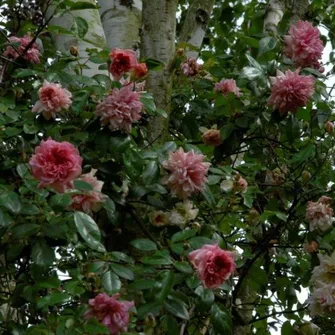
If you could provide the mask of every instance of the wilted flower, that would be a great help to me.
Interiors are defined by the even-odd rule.
[[[333,219],[333,210],[329,204],[331,200],[330,198],[323,196],[316,202],[309,201],[307,206],[306,217],[307,222],[309,223],[310,231],[313,231],[317,229],[322,232],[324,232],[329,229],[332,225]]]
[[[309,308],[311,316],[327,314],[333,314],[335,310],[335,284],[326,284],[322,283],[318,283],[318,287],[314,290],[309,300],[309,304],[310,302]]]
[[[38,113],[42,113],[44,117],[48,120],[56,117],[56,113],[58,113],[69,108],[72,103],[71,99],[72,95],[68,90],[63,88],[60,84],[49,83],[49,82],[45,80],[42,87],[38,90],[39,99],[33,107],[32,112]]]
[[[234,253],[224,250],[223,250],[216,245],[204,245],[203,247],[192,252],[188,256],[190,261],[194,266],[196,268],[199,279],[203,281],[205,287],[210,288],[216,288],[225,282],[231,275],[235,270],[236,267],[234,259]]]
[[[39,187],[43,187],[48,186],[53,188],[59,192],[64,192],[67,188],[72,186],[71,182],[81,174],[82,168],[81,170],[82,159],[80,156],[79,152],[70,142],[58,142],[49,138],[48,140],[42,141],[40,145],[35,148],[35,154],[30,159],[29,164],[31,167],[34,177],[40,181]]]
[[[318,257],[320,261],[320,265],[315,267],[314,267],[312,276],[311,280],[316,283],[321,282],[327,284],[334,284],[335,286],[335,251],[334,251],[331,256],[319,254],[318,253]]]
[[[170,224],[175,225],[182,225],[188,222],[189,221],[193,220],[197,217],[199,210],[195,208],[193,208],[193,203],[189,200],[188,199],[181,202],[180,202],[176,204],[174,209],[171,211],[169,220]]]
[[[201,68],[201,65],[196,62],[196,59],[189,57],[186,61],[181,64],[181,68],[185,76],[189,77],[193,77],[197,75],[199,72]]]
[[[140,100],[140,96],[139,93],[132,90],[131,85],[127,85],[119,89],[114,88],[110,94],[97,106],[96,111],[96,115],[100,117],[101,123],[104,125],[109,124],[110,129],[115,130],[124,130],[130,133],[133,123],[141,119],[142,116],[141,113],[143,105]]]
[[[124,74],[128,73],[138,64],[137,59],[136,52],[132,50],[128,49],[123,50],[118,48],[114,48],[109,55],[110,58],[112,62],[109,68],[109,70],[113,76],[114,80],[119,80]]]
[[[73,209],[86,212],[88,214],[92,214],[92,211],[98,211],[101,207],[101,205],[104,200],[104,196],[101,192],[104,183],[98,180],[95,176],[96,170],[92,169],[90,173],[84,174],[77,179],[87,183],[92,186],[93,190],[80,194],[76,194],[72,196],[72,201],[71,206]]]
[[[107,327],[110,331],[111,335],[118,335],[121,333],[126,332],[129,322],[129,311],[134,305],[134,301],[118,301],[120,295],[116,294],[111,297],[104,293],[100,293],[93,299],[89,299],[89,309],[85,312],[84,317],[85,319],[96,318],[99,322]]]
[[[222,142],[222,138],[219,130],[215,129],[209,129],[204,133],[202,137],[203,141],[206,145],[217,146],[219,146]]]
[[[280,114],[284,115],[290,111],[292,112],[296,112],[298,108],[306,106],[308,101],[314,92],[314,78],[311,76],[305,76],[299,75],[299,69],[292,73],[289,69],[284,73],[278,70],[277,71],[277,77],[269,77],[272,83],[271,94],[268,100],[268,105],[273,105],[275,109],[278,109]]]
[[[284,40],[285,44],[284,52],[293,62],[296,67],[311,67],[320,70],[324,69],[320,66],[319,60],[321,59],[324,47],[321,39],[319,30],[315,27],[308,21],[299,21],[290,27],[289,35],[284,36]]]
[[[169,153],[169,159],[163,162],[162,166],[171,172],[161,181],[169,187],[173,196],[177,196],[183,199],[185,199],[194,193],[202,191],[207,181],[206,175],[211,163],[203,162],[205,156],[201,154],[197,154],[192,150],[188,152],[184,152],[183,148],[179,148],[178,151]]]
[[[20,38],[15,36],[13,36],[9,37],[9,41],[14,44],[18,44],[20,45],[14,47],[10,45],[6,48],[3,55],[9,58],[16,59],[21,56],[26,60],[34,64],[36,64],[40,63],[40,56],[41,56],[39,47],[37,43],[35,42],[31,45],[27,51],[25,51],[27,46],[32,42],[33,38],[28,35],[26,35]]]
[[[304,249],[304,251],[311,254],[312,253],[313,253],[317,252],[319,245],[316,241],[312,240],[314,241],[308,242],[307,242],[303,245]]]
[[[235,176],[234,184],[233,186],[236,191],[245,193],[247,190],[248,184],[246,180],[242,177],[240,175],[236,175],[238,176]]]
[[[325,129],[327,133],[332,134],[334,131],[334,126],[333,122],[329,121],[328,120],[325,124]]]
[[[135,65],[132,70],[132,77],[137,80],[140,79],[141,79],[147,75],[148,71],[148,69],[146,63],[140,63],[136,65]]]
[[[239,97],[240,95],[240,91],[236,84],[236,81],[233,79],[224,79],[226,80],[221,80],[221,81],[215,84],[215,88],[214,88],[216,92],[220,92],[224,95],[226,95],[229,93],[233,93],[237,96]]]
[[[151,224],[157,227],[165,226],[169,224],[169,220],[170,216],[168,212],[166,212],[159,210],[161,211],[158,211],[152,212],[150,216],[149,216]]]

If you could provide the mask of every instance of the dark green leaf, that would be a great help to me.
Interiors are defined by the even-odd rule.
[[[53,306],[55,305],[64,303],[69,300],[70,296],[68,294],[59,292],[54,292],[50,294],[40,298],[37,303],[37,308],[40,309],[46,306]]]
[[[179,242],[181,241],[185,241],[192,237],[197,233],[197,229],[188,229],[176,233],[172,236],[171,241],[173,243]]]
[[[276,46],[276,40],[274,37],[269,36],[262,38],[259,42],[259,54],[263,54],[267,52],[268,51],[273,50]]]
[[[92,184],[85,182],[81,180],[76,180],[72,183],[74,184],[74,188],[78,190],[86,192],[93,191],[93,187]]]
[[[167,250],[162,250],[164,251],[158,251],[153,254],[154,255],[143,257],[142,261],[144,264],[153,265],[168,265],[173,263]]]
[[[106,291],[110,294],[117,292],[121,289],[121,282],[119,278],[116,274],[111,271],[108,271],[102,275],[102,284]]]
[[[162,279],[158,281],[158,283],[161,287],[161,289],[157,296],[158,301],[163,302],[170,292],[173,286],[174,280],[174,272],[172,271],[165,271],[161,273],[160,272],[160,277],[162,277]]]
[[[129,280],[134,280],[134,275],[132,271],[128,268],[125,266],[117,264],[113,264],[112,263],[111,268],[119,277]]]
[[[23,224],[21,225],[16,226],[12,229],[13,235],[17,238],[24,238],[35,234],[39,231],[40,227],[39,225],[35,224]]]
[[[44,266],[48,266],[52,264],[55,259],[55,254],[53,248],[47,245],[45,241],[41,239],[39,239],[32,247],[32,254],[31,254],[33,262],[37,265]]]
[[[143,173],[142,176],[143,183],[146,185],[149,185],[155,182],[159,179],[160,171],[159,167],[156,161],[150,161],[145,168]]]
[[[232,322],[230,314],[223,306],[219,307],[219,306],[215,304],[212,306],[211,313],[211,323],[212,323],[215,334],[220,335],[224,334],[226,335],[230,335],[232,331]]]
[[[138,239],[131,242],[131,245],[137,249],[146,251],[150,251],[157,250],[157,248],[156,244],[152,241],[148,239]]]
[[[167,299],[164,303],[165,308],[172,314],[179,318],[186,320],[189,320],[189,314],[187,309],[187,305],[183,302],[179,300],[175,299]]]
[[[21,201],[19,197],[15,192],[10,191],[8,192],[4,192],[0,197],[0,204],[4,207],[10,211],[15,214],[19,213],[21,209]]]
[[[71,205],[72,199],[70,195],[68,194],[55,194],[57,195],[53,195],[50,199],[50,206],[55,209],[60,210],[68,207]]]

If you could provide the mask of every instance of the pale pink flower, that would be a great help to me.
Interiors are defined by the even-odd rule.
[[[189,77],[193,77],[197,75],[199,72],[201,68],[201,65],[196,62],[196,59],[189,57],[186,61],[181,64],[181,68],[185,76]]]
[[[29,164],[32,170],[32,173],[36,179],[40,181],[39,187],[44,187],[49,186],[59,192],[64,192],[67,188],[72,186],[71,182],[81,174],[82,168],[81,170],[82,159],[80,156],[79,152],[70,142],[58,142],[49,138],[49,139],[40,143],[40,145],[35,148],[35,154],[30,159]]]
[[[335,310],[335,284],[327,284],[320,282],[317,287],[313,292],[311,296],[308,300],[309,304],[310,302],[309,308],[311,316],[329,314],[334,314]]]
[[[9,41],[14,44],[20,44],[17,46],[14,45],[14,47],[10,45],[6,48],[3,55],[14,60],[21,56],[26,60],[34,64],[36,64],[40,63],[40,55],[41,57],[40,50],[38,45],[35,41],[26,52],[25,52],[26,47],[30,44],[33,38],[28,35],[26,35],[20,38],[15,36],[13,36],[9,37]]]
[[[225,282],[231,275],[235,271],[236,265],[234,259],[234,253],[224,250],[223,250],[216,245],[207,245],[209,244],[203,246],[203,247],[192,252],[188,256],[190,261],[194,266],[196,268],[199,279],[203,281],[205,287],[210,288],[216,288]]]
[[[60,112],[69,108],[72,103],[71,99],[72,95],[68,90],[63,88],[60,84],[50,83],[45,80],[42,87],[38,90],[39,99],[33,107],[32,112],[38,113],[42,113],[44,117],[48,120],[51,118],[56,118],[56,114]]]
[[[141,113],[143,105],[140,100],[140,93],[133,91],[131,85],[127,85],[119,89],[115,88],[112,91],[96,108],[96,115],[100,116],[100,120],[103,125],[109,124],[110,129],[115,130],[124,130],[130,133],[133,123],[141,119],[142,116]]]
[[[335,251],[334,251],[331,256],[325,255],[323,255],[319,253],[318,256],[320,262],[319,266],[314,267],[312,276],[311,281],[317,284],[320,282],[327,284],[334,284],[335,286]]]
[[[322,71],[322,66],[320,66],[319,60],[321,59],[324,46],[320,38],[320,34],[319,30],[315,27],[308,21],[299,21],[290,27],[289,35],[284,36],[284,40],[285,44],[284,52],[293,62],[296,67],[311,67]]]
[[[114,48],[109,55],[110,58],[112,62],[109,68],[109,70],[113,76],[114,80],[119,80],[124,74],[128,73],[138,64],[137,59],[136,52],[132,50],[128,49],[123,50],[118,48]]]
[[[129,311],[134,305],[134,301],[118,301],[120,295],[116,294],[112,296],[108,296],[108,295],[104,293],[100,293],[93,299],[89,299],[89,309],[85,312],[84,317],[85,319],[96,318],[99,322],[107,327],[110,331],[111,335],[118,335],[121,333],[126,332],[129,322]]]
[[[170,172],[166,177],[164,177],[162,182],[167,185],[171,192],[172,196],[177,196],[184,199],[197,192],[202,191],[207,181],[206,174],[211,164],[203,161],[205,157],[204,155],[195,153],[193,150],[185,153],[182,147],[178,151],[169,153],[169,159],[163,162],[162,166]]]
[[[169,218],[170,216],[168,212],[165,212],[160,210],[158,211],[152,212],[150,216],[149,217],[150,221],[154,226],[159,227],[165,226],[169,224]]]
[[[236,84],[235,80],[233,79],[224,79],[226,80],[221,80],[220,82],[215,84],[215,88],[214,88],[216,92],[220,92],[224,95],[226,96],[228,93],[232,93],[239,97],[240,95],[240,91]]]
[[[206,145],[215,146],[219,146],[222,142],[222,138],[219,130],[215,129],[209,129],[204,133],[202,137],[203,141]]]
[[[278,70],[277,71],[277,77],[269,77],[272,83],[271,94],[268,100],[268,105],[273,105],[275,109],[278,109],[281,115],[285,115],[288,112],[296,112],[298,108],[306,106],[308,101],[314,93],[314,78],[311,76],[305,76],[299,75],[299,70],[292,72],[288,70],[284,73]]]
[[[242,177],[239,175],[238,174],[235,178],[234,183],[234,188],[237,192],[238,191],[245,193],[247,190],[248,184],[246,180]]]
[[[92,169],[90,173],[84,174],[77,179],[84,182],[85,182],[93,186],[93,190],[80,194],[76,194],[72,196],[72,202],[71,206],[73,209],[86,212],[88,214],[92,214],[92,211],[98,211],[101,207],[101,205],[104,200],[104,196],[101,192],[104,183],[98,180],[95,176],[96,170]]]
[[[330,198],[326,197],[322,197],[316,202],[309,201],[307,207],[306,216],[306,220],[309,224],[310,231],[318,230],[324,232],[328,230],[332,225],[334,212],[333,211],[329,204]]]

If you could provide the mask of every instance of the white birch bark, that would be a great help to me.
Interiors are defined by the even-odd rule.
[[[186,52],[187,57],[197,58],[201,46],[203,42],[210,18],[213,8],[214,0],[194,0],[191,4],[189,8],[186,16],[185,21],[180,34],[180,41],[185,42],[191,45],[198,50],[194,50],[190,49]]]
[[[121,5],[120,0],[97,0],[100,7],[99,10],[108,46],[111,50],[116,47],[123,49],[135,49],[139,47],[140,41],[140,32],[142,17],[142,0],[134,0],[134,3],[130,6]]]
[[[55,42],[57,50],[68,54],[72,45],[78,48],[79,56],[81,60],[80,63],[84,64],[89,68],[83,68],[82,74],[91,77],[97,74],[107,74],[107,70],[98,70],[99,65],[88,61],[89,56],[86,50],[88,48],[102,50],[106,45],[106,40],[98,9],[87,9],[83,10],[76,10],[59,17],[53,17],[50,22],[50,25],[59,26],[68,30],[70,29],[75,21],[75,18],[79,17],[85,20],[88,25],[88,31],[84,38],[85,39],[79,39],[73,36],[59,34],[55,36]],[[51,7],[47,14],[51,16],[55,9]],[[95,4],[95,0],[86,0],[86,2]],[[79,2],[79,0],[74,0],[74,2]]]
[[[285,6],[285,2],[282,0],[270,0],[267,7],[266,14],[264,20],[264,31],[271,31],[275,33],[277,32],[277,27],[281,20],[282,20],[284,13]]]

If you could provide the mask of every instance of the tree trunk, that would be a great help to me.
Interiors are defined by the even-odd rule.
[[[165,64],[164,69],[157,71],[150,71],[146,83],[146,89],[153,94],[157,108],[163,109],[167,113],[168,117],[155,116],[150,120],[148,128],[148,139],[150,143],[163,143],[168,137],[171,92],[172,90],[172,75],[169,69],[169,64],[173,58],[175,53],[176,23],[177,0],[143,0],[142,21],[141,56],[144,58],[153,58]]]
[[[264,31],[274,32],[276,35],[277,31],[277,27],[279,23],[282,19],[284,14],[285,5],[285,1],[283,0],[270,0],[267,7],[266,14],[264,20]]]
[[[78,48],[79,56],[81,60],[81,64],[85,64],[88,68],[83,68],[82,74],[91,77],[98,73],[107,74],[107,72],[98,69],[99,65],[88,61],[89,56],[86,50],[88,48],[95,48],[101,51],[106,45],[106,40],[100,17],[98,9],[87,9],[83,10],[75,10],[62,16],[51,18],[50,25],[59,26],[69,31],[75,22],[76,18],[82,18],[88,23],[88,31],[84,37],[85,41],[72,36],[59,34],[55,36],[55,43],[58,50],[68,54],[72,45]],[[54,11],[53,5],[48,12],[49,18]],[[90,3],[95,4],[95,0],[85,0]],[[74,0],[75,2],[79,2],[79,0]]]
[[[201,46],[205,35],[213,8],[214,0],[194,0],[190,6],[187,13],[184,24],[181,31],[180,38],[180,42],[185,42],[191,45],[191,49],[196,48],[196,50],[187,50],[187,57],[197,58]]]
[[[138,49],[140,42],[140,36],[139,32],[141,27],[142,15],[142,0],[135,0],[132,5],[128,6],[121,4],[123,2],[119,0],[97,0],[100,7],[99,10],[108,46],[111,49],[117,47],[123,49],[131,48],[132,49]]]

